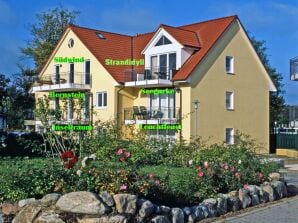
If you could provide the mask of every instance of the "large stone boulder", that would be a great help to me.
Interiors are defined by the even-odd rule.
[[[219,215],[223,215],[227,213],[227,195],[222,194],[218,194],[217,203],[217,210]]]
[[[182,209],[178,208],[173,208],[172,207],[171,212],[172,223],[184,223],[184,213]]]
[[[262,187],[258,187],[257,185],[257,188],[259,192],[258,195],[259,193],[259,197],[260,203],[265,203],[269,202],[269,193],[265,191]]]
[[[43,212],[41,215],[36,218],[36,220],[34,220],[34,223],[64,223],[64,221],[59,218],[59,215],[53,212]]]
[[[261,185],[262,190],[266,192],[267,194],[268,192],[269,197],[269,201],[271,202],[275,200],[276,200],[276,195],[271,185],[269,184],[271,183],[266,182],[265,183]]]
[[[18,213],[13,220],[12,223],[29,223],[33,222],[33,221],[40,212],[41,211],[41,207],[36,206],[38,205],[28,204],[18,212]]]
[[[218,216],[217,205],[217,200],[212,198],[208,198],[210,199],[205,199],[203,202],[204,205],[207,206],[209,212],[209,216],[207,217],[214,217]]]
[[[227,202],[228,206],[228,211],[238,211],[240,209],[241,203],[239,197],[238,198],[239,194],[237,192],[238,196],[233,196],[229,195],[228,196]]]
[[[271,185],[276,195],[276,199],[280,199],[286,197],[287,195],[287,189],[284,182],[278,181],[274,181],[270,183],[272,184]]]
[[[199,208],[197,207],[199,206],[195,206],[191,208],[191,213],[188,217],[188,222],[191,223],[195,223],[197,221],[201,220],[205,218],[204,215],[203,211]]]
[[[136,195],[126,194],[117,194],[113,196],[116,206],[117,212],[121,214],[135,214],[136,212],[136,208],[137,197]]]
[[[114,201],[112,196],[106,191],[102,192],[99,196],[105,204],[109,206],[110,207],[114,206]]]
[[[155,208],[153,204],[149,201],[148,200],[144,202],[143,202],[139,211],[139,215],[141,218],[145,218],[148,217],[154,212]]]
[[[239,189],[239,199],[241,203],[241,206],[243,209],[249,207],[251,204],[251,197],[249,195],[249,191],[245,189]]]
[[[249,194],[251,198],[251,204],[252,206],[257,205],[260,203],[259,194],[258,196],[259,192],[259,191],[256,185],[249,185],[248,188]]]
[[[272,181],[279,181],[281,178],[280,173],[274,172],[269,174],[269,179]]]
[[[150,221],[153,223],[171,223],[169,219],[165,216],[161,215],[159,215],[155,217]]]
[[[16,203],[4,202],[1,206],[0,213],[1,213],[5,215],[12,215],[10,214],[14,215],[18,212],[19,208],[18,204]]]
[[[55,193],[50,193],[52,194],[48,194],[43,197],[40,201],[42,203],[56,203],[59,199],[61,196],[61,194]]]
[[[36,200],[35,198],[28,198],[30,199],[25,199],[21,200],[18,202],[18,206],[21,208],[25,206],[26,205],[34,203]]]
[[[76,213],[81,214],[90,214],[103,215],[108,213],[109,212],[109,208],[102,203],[98,198],[96,194],[89,192],[82,191],[78,192],[72,192],[64,195],[57,201],[56,206],[59,210],[66,212]]]

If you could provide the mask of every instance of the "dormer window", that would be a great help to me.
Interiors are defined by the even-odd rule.
[[[170,44],[172,43],[167,37],[163,36],[162,36],[155,45],[156,46],[158,46]]]

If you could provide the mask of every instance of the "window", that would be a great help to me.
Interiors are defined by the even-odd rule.
[[[169,39],[164,36],[162,36],[155,45],[156,46],[158,46],[170,44],[172,43]]]
[[[97,92],[97,108],[106,108],[107,106],[107,92]]]
[[[226,73],[228,73],[233,74],[234,72],[234,58],[231,56],[226,56]]]
[[[233,110],[234,108],[234,93],[230,91],[226,91],[226,109],[229,110]]]
[[[69,66],[69,72],[68,83],[74,83],[74,63],[70,63]]]
[[[229,145],[234,144],[234,129],[232,128],[226,128],[226,136],[225,143],[227,144],[231,144]]]
[[[68,42],[68,46],[69,48],[73,48],[74,44],[74,41],[71,37]]]

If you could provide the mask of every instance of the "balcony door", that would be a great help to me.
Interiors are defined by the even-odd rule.
[[[151,78],[149,77],[146,78],[148,79],[157,79],[158,75],[158,67],[157,60],[157,56],[151,56],[151,62],[150,60],[151,64]]]
[[[59,84],[60,80],[60,65],[55,65],[54,81],[53,80],[54,84]]]
[[[90,60],[86,60],[85,63],[84,77],[85,83],[86,84],[90,85],[91,83],[91,74],[90,70],[91,70],[90,64]]]
[[[157,117],[159,118],[168,119],[175,118],[175,94],[162,94],[158,95],[150,95],[150,109],[153,113],[153,118],[155,113],[156,114],[157,111],[161,112],[161,115]]]
[[[167,54],[163,54],[159,55],[159,79],[168,79],[167,76]]]
[[[69,66],[69,73],[68,82],[70,83],[74,83],[74,63],[70,63]]]

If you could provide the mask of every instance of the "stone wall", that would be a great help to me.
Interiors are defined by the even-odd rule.
[[[280,181],[280,175],[278,173],[271,175],[272,181],[266,182],[259,186],[254,185],[250,185],[238,191],[232,191],[227,194],[219,194],[214,198],[207,199],[195,206],[179,208],[177,207],[171,208],[166,206],[153,204],[151,201],[143,199],[131,194],[117,194],[113,196],[106,192],[104,192],[99,195],[89,192],[83,191],[73,192],[62,195],[54,193],[46,195],[41,200],[31,199],[22,200],[16,203],[2,203],[1,208],[0,223],[4,222],[23,223],[98,223],[124,223],[135,222],[140,223],[144,222],[163,223],[172,223],[196,222],[205,218],[220,216],[230,211],[234,211],[251,206],[276,200],[287,196],[287,189],[284,182]]]

